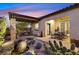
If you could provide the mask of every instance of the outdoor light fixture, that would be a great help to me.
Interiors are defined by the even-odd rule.
[[[50,20],[47,22],[51,23],[54,23],[54,20]]]

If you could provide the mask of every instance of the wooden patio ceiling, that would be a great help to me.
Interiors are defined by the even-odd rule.
[[[15,13],[9,12],[9,18],[12,19],[10,18],[15,18],[17,20],[15,21],[19,21],[32,22],[38,22],[39,20],[39,18],[37,18],[29,16],[19,14]]]

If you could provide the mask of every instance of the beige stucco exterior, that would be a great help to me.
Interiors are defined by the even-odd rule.
[[[46,27],[46,23],[47,21],[51,22],[48,20],[55,20],[59,18],[62,18],[66,16],[69,16],[70,20],[69,18],[70,22],[70,38],[73,39],[79,40],[79,8],[75,8],[75,9],[67,11],[67,12],[60,13],[56,15],[52,15],[49,17],[44,18],[39,21],[39,27],[38,25],[40,33],[42,31],[43,32],[43,36],[46,36],[47,35],[46,30],[47,30]],[[54,24],[52,24],[53,28],[52,31],[52,33],[54,29],[55,31],[55,27],[58,27]],[[11,22],[9,20],[9,15],[7,15],[6,19],[8,20],[7,23]],[[6,15],[2,15],[0,16],[4,16]],[[9,23],[8,26],[10,26]],[[56,24],[58,24],[57,22]],[[34,24],[33,27],[34,28]],[[52,27],[51,26],[51,28],[52,28]],[[35,29],[33,29],[33,30],[34,30]]]
[[[58,18],[62,18],[66,16],[69,16],[70,18],[70,38],[73,39],[71,38],[78,40],[79,40],[79,25],[78,27],[79,23],[79,15],[78,11],[79,13],[79,8],[78,8],[65,12],[63,12],[63,13],[52,16],[52,15],[49,17],[45,18],[40,21],[39,22],[39,27],[40,31],[43,31],[45,37],[46,33],[45,34],[46,28],[44,27],[46,27],[45,23],[47,22],[45,21],[54,20]]]

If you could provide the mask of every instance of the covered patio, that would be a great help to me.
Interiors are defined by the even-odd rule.
[[[11,40],[13,40],[17,39],[17,28],[16,30],[17,23],[22,22],[28,23],[27,27],[29,32],[32,33],[28,35],[33,35],[35,33],[33,33],[35,30],[35,26],[39,21],[39,19],[37,18],[32,17],[18,14],[16,13],[9,12],[10,25],[11,30],[10,31],[11,36]],[[25,30],[27,31],[26,27]]]

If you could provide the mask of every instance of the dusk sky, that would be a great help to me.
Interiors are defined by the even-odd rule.
[[[8,12],[13,12],[21,14],[30,16],[35,17],[40,17],[48,14],[56,11],[67,7],[71,5],[72,5],[74,4],[66,3],[54,3],[56,4],[52,3],[7,3],[9,4],[6,3],[2,4],[4,3],[1,4],[0,2],[0,14],[4,14]]]

